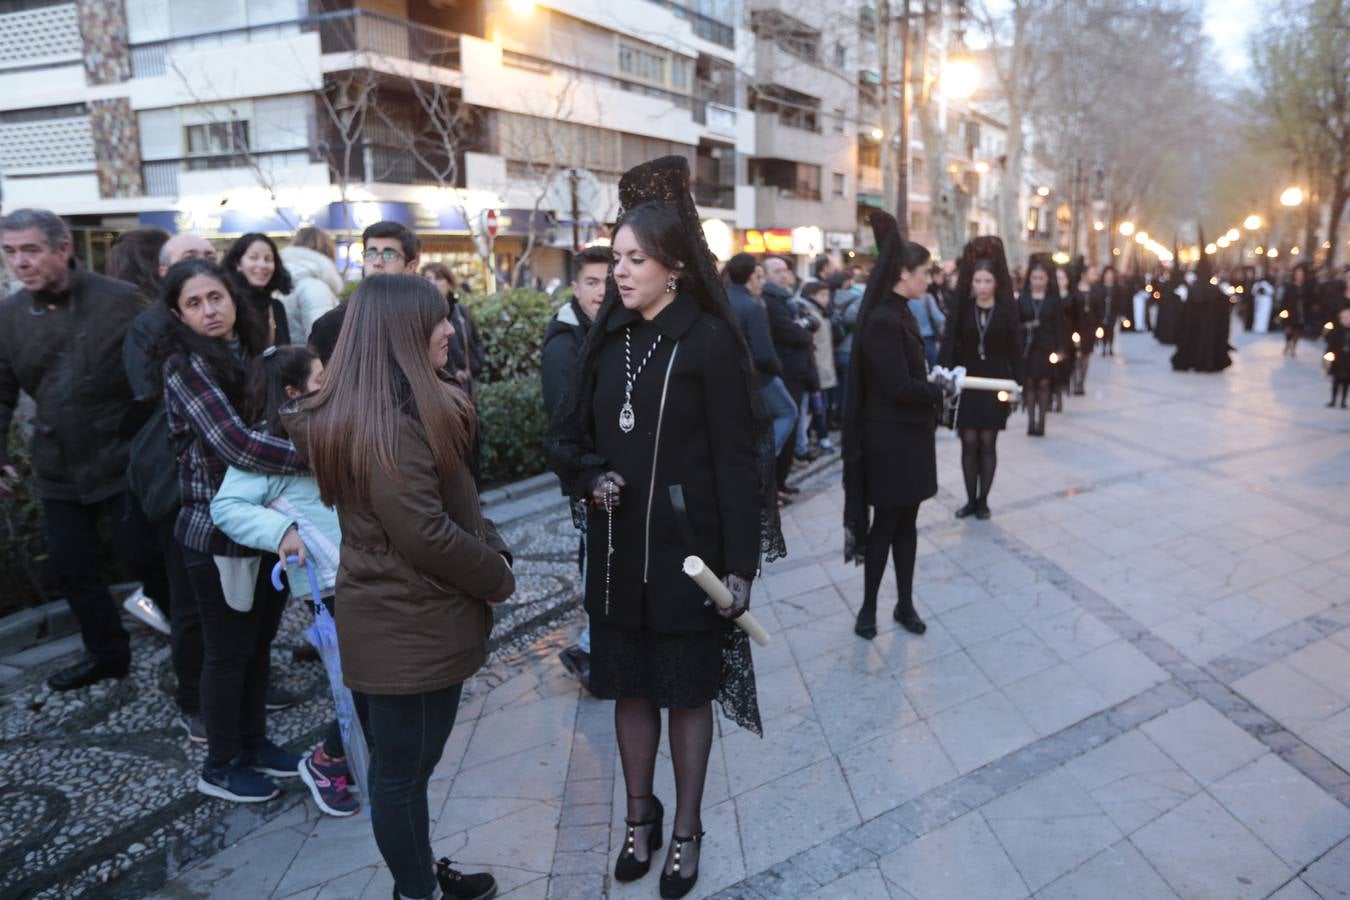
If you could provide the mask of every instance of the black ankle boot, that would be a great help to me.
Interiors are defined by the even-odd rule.
[[[682,853],[684,845],[692,843],[700,844],[705,832],[701,831],[689,837],[672,835],[674,850],[672,872],[668,873],[663,871],[660,880],[660,897],[672,900],[686,896],[694,887],[699,876],[697,867],[691,876],[686,876],[682,870]]]
[[[650,869],[653,856],[663,846],[663,807],[658,798],[652,797],[656,807],[655,814],[642,821],[626,820],[627,829],[624,847],[616,863],[614,874],[615,880],[621,882],[631,882],[644,877]],[[650,827],[647,843],[648,849],[648,859],[639,861],[635,856],[636,836],[636,829],[642,827]]]
[[[955,516],[959,519],[963,519],[976,513],[979,505],[974,501],[969,501],[966,505],[956,511]]]

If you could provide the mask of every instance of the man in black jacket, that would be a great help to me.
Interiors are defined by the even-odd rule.
[[[577,254],[573,264],[572,299],[560,309],[548,326],[542,346],[541,373],[545,413],[551,420],[571,384],[582,346],[604,299],[612,253],[607,247],[588,247]],[[566,647],[560,654],[561,663],[588,689],[590,676],[590,630],[588,624],[576,644]],[[578,559],[584,575],[585,541],[583,536]]]
[[[762,296],[765,277],[763,269],[750,254],[742,253],[731,258],[726,265],[727,295],[743,335],[749,347],[756,370],[756,384],[760,389],[767,409],[772,417],[775,455],[781,453],[796,424],[797,409],[782,379],[782,366],[775,349],[770,330],[768,315]]]
[[[0,241],[6,260],[24,287],[0,302],[0,438],[6,438],[21,389],[36,401],[31,456],[37,490],[42,500],[50,564],[79,623],[88,659],[53,676],[48,683],[55,690],[68,690],[128,674],[130,660],[129,638],[97,561],[100,522],[107,520],[117,552],[129,562],[145,564],[141,533],[124,525],[128,441],[118,432],[133,397],[120,359],[123,338],[144,304],[135,287],[74,267],[70,232],[60,218],[47,210],[19,209],[0,219]],[[19,475],[7,456],[6,440],[0,440],[0,497],[12,496]]]
[[[793,275],[787,263],[778,256],[765,259],[766,282],[764,288],[764,299],[775,349],[782,364],[784,382],[800,415],[805,397],[818,388],[819,383],[814,360],[812,332],[816,326],[815,320],[794,310],[791,303]],[[791,443],[779,453],[777,470],[780,493],[794,494],[796,489],[785,485],[797,447]],[[808,450],[797,458],[814,459],[820,454]]]

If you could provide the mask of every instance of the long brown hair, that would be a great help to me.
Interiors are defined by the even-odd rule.
[[[397,479],[400,416],[411,415],[422,423],[439,477],[444,478],[461,467],[477,421],[473,406],[460,390],[442,381],[428,359],[428,346],[433,329],[447,318],[447,302],[433,284],[416,275],[382,275],[364,279],[349,300],[345,319],[321,389],[303,405],[310,411],[310,462],[324,503],[333,506],[367,500],[374,465]]]

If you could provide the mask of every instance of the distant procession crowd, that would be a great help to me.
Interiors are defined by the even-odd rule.
[[[7,435],[23,391],[36,403],[25,474],[0,446],[0,500],[27,485],[41,502],[52,571],[79,622],[85,658],[49,678],[50,690],[69,691],[129,675],[132,645],[95,550],[106,539],[143,585],[126,609],[169,634],[178,719],[188,740],[204,748],[197,790],[228,802],[262,803],[280,794],[276,779],[301,778],[322,813],[341,818],[368,806],[375,839],[403,898],[491,898],[496,881],[432,857],[426,787],[454,725],[463,683],[485,663],[494,607],[515,593],[514,557],[479,503],[477,380],[486,361],[481,335],[445,266],[421,265],[418,235],[394,221],[365,229],[363,279],[346,300],[330,236],[304,227],[282,249],[266,234],[243,235],[222,256],[204,237],[139,228],[117,237],[102,275],[75,262],[68,225],[47,210],[21,209],[0,217],[0,244],[16,283],[0,305],[0,431]],[[1118,331],[1152,332],[1179,371],[1219,372],[1231,363],[1230,327],[1283,331],[1289,357],[1306,338],[1322,343],[1333,405],[1345,407],[1350,378],[1350,279],[1327,270],[1215,272],[1206,256],[1193,268],[1128,273],[1036,255],[1012,272],[998,237],[976,237],[944,267],[883,213],[872,216],[877,252],[866,269],[819,256],[801,279],[788,259],[739,254],[719,265],[704,241],[684,159],[672,156],[630,169],[619,185],[623,210],[610,243],[575,253],[569,290],[540,340],[547,457],[574,509],[587,629],[562,660],[594,696],[613,702],[627,797],[626,832],[613,875],[621,882],[645,877],[662,846],[660,896],[683,897],[697,880],[714,701],[745,729],[761,732],[750,647],[741,627],[760,568],[786,552],[778,516],[795,496],[791,471],[827,454],[841,454],[845,505],[840,534],[846,560],[864,566],[863,600],[853,630],[864,641],[877,636],[877,599],[888,563],[898,580],[893,619],[914,636],[927,631],[912,591],[919,505],[937,493],[936,429],[956,431],[966,498],[956,517],[989,520],[999,434],[1022,407],[1029,437],[1045,437],[1049,417],[1086,393],[1091,358],[1114,355]],[[271,685],[270,652],[289,595],[314,612],[314,650],[333,670],[334,716],[318,747],[285,748],[268,739],[267,714],[297,701]],[[652,790],[664,720],[677,791],[669,812]],[[707,590],[678,571],[696,556],[721,584]]]

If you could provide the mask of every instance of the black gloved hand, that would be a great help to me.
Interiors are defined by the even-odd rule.
[[[750,599],[751,581],[733,573],[729,573],[721,580],[733,597],[733,605],[725,609],[707,600],[722,617],[733,620],[748,611]]]
[[[591,483],[589,502],[592,507],[599,509],[615,509],[621,504],[622,490],[626,484],[623,478],[616,472],[610,471],[598,476]]]

